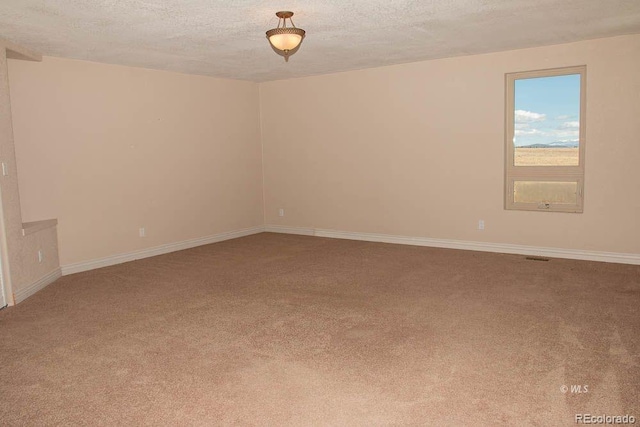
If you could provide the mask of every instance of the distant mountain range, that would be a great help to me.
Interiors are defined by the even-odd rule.
[[[579,148],[579,140],[573,140],[571,141],[558,141],[544,144],[542,143],[538,143],[529,145],[519,146],[517,148]]]

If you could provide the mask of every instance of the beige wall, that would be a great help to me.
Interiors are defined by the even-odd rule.
[[[0,161],[6,165],[7,175],[0,175],[0,250],[3,280],[5,289],[6,303],[14,304],[14,295],[24,291],[41,279],[59,270],[58,251],[55,225],[23,237],[23,220],[20,207],[20,197],[13,131],[11,104],[8,77],[7,56],[24,60],[39,60],[39,55],[26,51],[20,47],[0,39]],[[38,251],[42,252],[43,260],[38,259]]]
[[[22,239],[23,243],[19,252],[19,259],[18,266],[20,274],[19,281],[14,284],[13,289],[13,294],[18,293],[41,278],[54,270],[59,269],[57,230],[55,226],[53,226],[25,236]],[[39,262],[38,254],[38,250],[42,251],[42,262]],[[16,268],[12,268],[13,273]]]
[[[640,144],[636,143],[640,130],[640,76],[637,72],[640,37],[636,35],[524,50],[440,60],[260,84],[52,58],[36,63],[9,60],[9,66],[23,221],[57,218],[61,264],[66,265],[263,224],[262,166],[264,162],[266,224],[400,235],[638,254],[640,250]],[[504,211],[503,206],[504,120],[504,72],[587,64],[587,140],[585,214]],[[486,220],[486,231],[477,231],[477,220]],[[147,238],[137,237],[140,226],[147,228]],[[286,216],[278,217],[277,208],[285,208]]]
[[[20,256],[22,224],[20,209],[20,200],[18,188],[18,179],[16,171],[15,152],[12,128],[11,109],[7,71],[6,47],[0,42],[0,161],[5,164],[9,173],[4,177],[0,172],[0,193],[1,197],[0,204],[0,232],[1,256],[3,279],[6,289],[7,303],[13,303],[11,295],[13,288],[20,280],[16,278],[12,287],[12,274],[9,273],[14,269],[17,273],[20,269],[21,260]]]
[[[9,72],[22,208],[24,222],[57,217],[61,265],[65,265],[260,225],[263,221],[261,151],[260,141],[258,85],[253,83],[45,57],[41,64],[9,60]],[[138,237],[138,227],[146,227],[147,238]]]
[[[261,84],[262,135],[264,148],[265,212],[267,224],[486,242],[639,254],[640,250],[640,92],[640,35],[636,35],[554,46],[440,60]],[[507,211],[503,210],[504,143],[504,73],[576,65],[587,64],[587,132],[584,214]],[[486,230],[477,230],[478,219],[485,220]],[[285,217],[278,217],[277,208],[285,208]]]

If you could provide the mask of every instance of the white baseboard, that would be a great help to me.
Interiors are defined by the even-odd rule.
[[[264,231],[280,233],[310,235],[322,237],[366,241],[432,247],[478,251],[548,257],[617,263],[640,265],[640,254],[591,251],[571,249],[540,247],[508,244],[428,238],[352,232],[296,227],[288,227],[273,225],[266,225]]]
[[[274,225],[266,225],[209,236],[155,247],[128,253],[61,266],[62,275],[72,274],[145,258],[218,242],[260,233],[265,231],[269,232],[333,238],[432,247],[527,255],[605,262],[640,265],[640,254],[591,251],[506,244],[403,236],[381,234],[352,232],[332,230]],[[49,282],[37,287],[49,275],[19,292],[22,298],[16,293],[16,303],[25,298],[54,281],[56,277]]]
[[[41,290],[62,276],[61,269],[57,267],[56,269],[39,279],[35,282],[28,286],[23,289],[14,292],[14,304],[18,304],[37,292]]]
[[[127,253],[86,261],[65,265],[61,267],[62,275],[67,275],[95,269],[159,255],[223,241],[260,233],[264,231],[263,225],[251,228],[222,233],[210,236],[172,243]]]
[[[264,231],[269,232],[279,233],[286,234],[292,234],[312,236],[316,235],[316,230],[312,228],[292,227],[283,226],[275,225],[267,225],[264,227]]]

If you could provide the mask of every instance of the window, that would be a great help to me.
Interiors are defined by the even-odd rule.
[[[505,209],[563,212],[583,212],[585,133],[586,66],[506,74],[506,160]]]

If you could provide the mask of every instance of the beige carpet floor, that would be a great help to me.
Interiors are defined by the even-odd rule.
[[[640,416],[640,266],[563,260],[533,261],[518,256],[266,233],[64,277],[17,306],[0,311],[0,425],[107,425],[292,425],[372,426],[379,425],[485,426],[573,426],[576,413]],[[563,392],[563,388],[581,385],[583,393]]]

